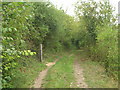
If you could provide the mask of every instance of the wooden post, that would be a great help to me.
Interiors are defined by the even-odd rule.
[[[120,26],[120,0],[118,3],[118,23]]]
[[[120,48],[119,50],[120,46],[120,0],[118,3],[118,51],[120,51]],[[120,77],[120,71],[119,73],[120,69],[120,63],[118,65],[118,77]],[[120,52],[118,52],[118,62],[120,62],[119,58],[120,58],[120,54],[119,56]],[[119,84],[118,89],[120,90],[120,86]],[[119,82],[117,83],[120,83],[120,79]]]
[[[41,63],[43,58],[42,57],[42,44],[40,44],[40,59]]]

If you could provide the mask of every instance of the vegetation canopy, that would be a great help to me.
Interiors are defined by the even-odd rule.
[[[24,77],[24,81],[27,76],[21,76],[23,72],[23,68],[31,68],[31,69],[33,73],[34,69],[38,67],[42,70],[46,67],[44,63],[39,62],[39,52],[40,44],[43,44],[43,54],[44,60],[46,60],[51,57],[50,55],[52,54],[65,52],[66,51],[79,50],[83,49],[93,61],[101,64],[105,69],[107,74],[112,77],[116,80],[118,80],[118,25],[115,23],[117,19],[115,15],[113,15],[114,11],[113,7],[110,5],[109,1],[105,0],[104,1],[96,2],[92,0],[84,1],[78,0],[78,1],[75,5],[75,11],[76,15],[75,17],[68,15],[65,11],[61,9],[57,9],[50,1],[44,2],[2,2],[2,11],[0,11],[2,14],[2,45],[0,45],[2,52],[0,56],[2,58],[2,62],[0,71],[2,74],[2,87],[5,88],[11,88],[22,87],[22,85],[23,84],[20,84],[16,85],[15,81],[19,78]],[[65,59],[65,63],[70,62],[70,67],[65,66],[69,69],[73,68],[72,67],[73,57],[72,57],[71,61],[67,61],[67,59]],[[23,87],[29,87],[29,83],[28,85],[24,86]],[[20,83],[23,83],[22,78],[20,82]],[[37,65],[35,66],[37,67],[33,66],[32,65]],[[37,76],[37,72],[35,75]],[[59,66],[62,68],[64,67]]]

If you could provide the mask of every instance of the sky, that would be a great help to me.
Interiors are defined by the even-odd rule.
[[[70,16],[75,16],[74,9],[74,5],[72,5],[78,1],[79,0],[50,0],[56,7],[57,5],[57,8],[63,7],[61,8],[64,9],[66,11],[67,9],[67,14],[72,15]],[[109,0],[111,5],[114,7],[115,7],[115,13],[118,14],[118,3],[120,0]],[[101,0],[94,0],[98,2],[99,1]]]

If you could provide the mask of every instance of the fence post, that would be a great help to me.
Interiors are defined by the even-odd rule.
[[[40,61],[42,62],[43,57],[42,56],[42,44],[40,44]]]
[[[118,77],[120,77],[120,71],[119,73],[120,67],[120,59],[119,61],[120,55],[119,56],[120,52],[120,0],[118,3],[118,64],[119,62],[118,67]],[[120,86],[119,84],[118,89],[120,90]],[[119,82],[117,83],[120,83],[120,79]]]
[[[120,26],[120,0],[118,3],[118,23]]]

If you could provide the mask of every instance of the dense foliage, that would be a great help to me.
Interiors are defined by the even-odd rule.
[[[14,87],[11,84],[12,78],[16,77],[13,75],[12,70],[16,68],[14,67],[17,67],[19,63],[24,64],[25,60],[25,58],[30,57],[32,55],[36,54],[35,52],[31,52],[27,46],[28,46],[26,42],[28,33],[29,33],[29,29],[28,29],[27,25],[30,25],[28,21],[27,22],[28,18],[31,19],[30,16],[32,13],[31,14],[31,9],[27,3],[18,3],[12,2],[14,3],[3,3],[2,7],[3,11],[3,15],[2,28],[2,56],[1,54],[2,62],[2,83],[3,87]],[[8,83],[9,81],[9,85]]]
[[[27,58],[31,58],[31,56],[29,55],[39,54],[39,45],[42,43],[45,48],[43,49],[45,50],[60,51],[64,46],[68,48],[70,47],[71,43],[72,34],[70,31],[74,28],[72,27],[71,27],[74,22],[74,18],[66,14],[65,13],[63,10],[59,10],[54,7],[50,2],[32,3],[18,2],[20,3],[14,2],[6,2],[2,3],[2,10],[3,15],[2,28],[2,56],[1,54],[2,62],[2,83],[3,87],[15,87],[11,84],[12,82],[12,80],[17,76],[15,75],[14,75],[13,71],[17,66],[21,64],[24,66],[26,62]]]
[[[67,15],[65,11],[61,9],[58,9],[53,5],[49,2],[30,3],[24,2],[3,2],[2,5],[2,12],[3,16],[2,25],[2,56],[1,54],[2,62],[2,82],[3,87],[10,87],[8,88],[16,87],[10,82],[16,77],[12,71],[19,65],[25,65],[27,58],[29,58],[34,57],[32,56],[38,57],[38,55],[34,55],[39,53],[39,46],[42,42],[44,50],[50,51],[53,52],[59,52],[63,50],[70,49],[74,49],[74,48],[78,49],[82,47],[86,48],[90,52],[90,56],[96,60],[100,61],[105,67],[107,72],[108,72],[116,78],[118,73],[116,67],[118,63],[118,51],[117,43],[118,45],[117,36],[117,31],[118,33],[116,22],[115,24],[116,19],[113,15],[113,11],[111,6],[110,6],[109,2],[106,1],[97,3],[91,0],[87,2],[83,2],[77,1],[75,13],[76,11],[76,20],[71,16]]]
[[[112,75],[117,79],[118,77],[118,31],[116,21],[117,20],[114,14],[113,13],[114,11],[112,7],[108,1],[102,1],[98,3],[92,0],[88,1],[86,1],[78,2],[76,5],[76,14],[79,20],[80,29],[78,30],[80,31],[79,33],[80,35],[78,41],[79,39],[79,45],[80,47],[83,46],[89,50],[90,54],[90,56],[94,59],[92,60],[97,60],[102,63],[105,67],[106,71]]]

